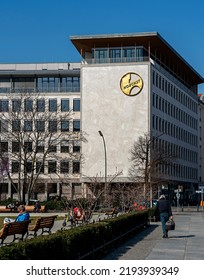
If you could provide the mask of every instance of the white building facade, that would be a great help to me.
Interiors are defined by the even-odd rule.
[[[81,173],[82,182],[88,182],[90,177],[99,177],[103,181],[107,179],[111,181],[116,172],[123,171],[115,180],[119,182],[127,182],[131,180],[128,173],[131,164],[129,151],[135,141],[144,134],[150,133],[159,140],[166,149],[174,150],[178,156],[177,165],[164,171],[171,182],[171,186],[161,186],[170,189],[173,195],[175,189],[180,188],[186,194],[194,192],[197,187],[200,176],[199,124],[197,85],[203,82],[203,78],[157,33],[140,33],[136,34],[121,34],[86,36],[72,36],[71,40],[81,54],[83,61],[81,69],[81,129],[87,134],[87,143],[82,143],[82,153],[84,157]],[[103,143],[98,131],[101,131],[106,142],[107,156],[107,171],[105,175]]]
[[[51,175],[45,167],[43,187],[40,193],[33,193],[34,197],[44,201],[50,195],[64,195],[71,198],[87,195],[87,187],[91,178],[97,177],[101,182],[111,181],[116,182],[130,182],[129,169],[131,165],[129,152],[134,142],[141,136],[150,132],[166,149],[174,150],[179,157],[175,167],[166,170],[166,176],[172,183],[168,186],[162,186],[173,192],[179,187],[186,193],[194,193],[201,179],[200,144],[200,118],[198,108],[198,87],[204,80],[158,33],[135,33],[133,34],[115,34],[87,36],[71,36],[70,39],[81,55],[81,63],[49,63],[27,64],[0,64],[0,97],[1,113],[3,109],[4,100],[8,94],[16,94],[26,92],[40,92],[48,99],[47,109],[50,104],[61,106],[62,102],[72,112],[72,116],[67,125],[69,134],[82,132],[87,141],[71,141],[66,135],[62,143],[55,148],[55,153],[61,154],[61,161],[67,161],[67,164],[57,176]],[[15,193],[7,177],[2,175],[0,185],[1,199],[15,197]],[[69,152],[79,154],[78,160],[71,160]],[[1,138],[1,145],[4,150],[6,140]],[[103,140],[105,140],[106,159],[104,162],[104,146]],[[59,175],[66,178],[66,184],[63,184]],[[12,170],[12,162],[9,161],[10,173]],[[56,164],[60,169],[61,164],[59,160]],[[61,109],[57,114],[63,114]],[[8,149],[13,144],[9,143]]]

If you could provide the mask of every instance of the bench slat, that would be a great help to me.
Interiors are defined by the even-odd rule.
[[[13,222],[4,224],[4,225],[0,233],[1,244],[3,244],[5,240],[8,236],[12,236],[14,237],[12,242],[14,242],[16,239],[23,240],[24,235],[28,232],[28,226],[30,222],[30,220],[26,221],[20,222]],[[19,235],[21,235],[21,237],[16,237],[17,233]]]
[[[53,215],[55,216],[41,217],[37,218],[35,221],[34,225],[32,225],[28,228],[28,232],[27,236],[34,235],[32,236],[37,236],[37,232],[41,229],[42,230],[41,235],[45,232],[50,233],[51,233],[51,230],[54,224],[54,222],[57,217],[57,215]],[[34,233],[31,233],[32,232]]]

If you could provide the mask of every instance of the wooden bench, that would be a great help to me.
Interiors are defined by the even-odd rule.
[[[6,213],[13,212],[13,209],[12,208],[8,208],[8,207],[4,205],[0,205],[0,213]]]
[[[54,224],[54,222],[57,217],[57,215],[55,215],[53,216],[39,217],[36,219],[34,224],[29,226],[28,228],[28,232],[27,237],[30,236],[37,236],[38,231],[41,230],[41,234],[39,235],[43,235],[45,233],[51,234],[51,230]]]
[[[12,242],[14,242],[16,240],[23,240],[24,236],[28,231],[28,226],[30,222],[30,220],[26,221],[18,222],[13,222],[4,224],[3,228],[0,230],[0,234],[1,244],[2,246],[5,240],[8,236],[13,236],[13,238]],[[17,235],[20,235],[20,237],[18,236],[17,238]]]
[[[25,205],[25,210],[28,212],[34,212],[34,205]],[[41,209],[37,212],[40,213],[45,212],[45,205],[41,205]]]

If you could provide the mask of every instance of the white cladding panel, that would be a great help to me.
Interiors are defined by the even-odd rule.
[[[144,64],[140,65],[88,65],[82,67],[81,72],[81,129],[86,135],[87,142],[82,143],[82,153],[83,159],[81,169],[82,181],[84,177],[96,177],[94,176],[104,177],[105,171],[105,161],[103,140],[97,131],[101,130],[104,136],[107,152],[107,172],[108,176],[113,176],[118,171],[123,171],[121,178],[128,177],[128,170],[131,164],[129,160],[130,156],[129,152],[135,140],[149,130],[149,64]],[[120,87],[120,81],[123,76],[130,72],[138,74],[143,79],[143,87],[140,93],[135,96],[128,96],[123,93]]]

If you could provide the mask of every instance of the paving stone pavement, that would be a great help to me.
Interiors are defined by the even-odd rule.
[[[173,231],[169,231],[169,238],[167,239],[162,238],[162,231],[160,222],[155,223],[151,223],[149,227],[138,235],[133,238],[104,258],[106,260],[204,260],[204,212],[202,211],[191,210],[187,209],[182,212],[173,212],[174,218],[176,225],[176,229]]]

